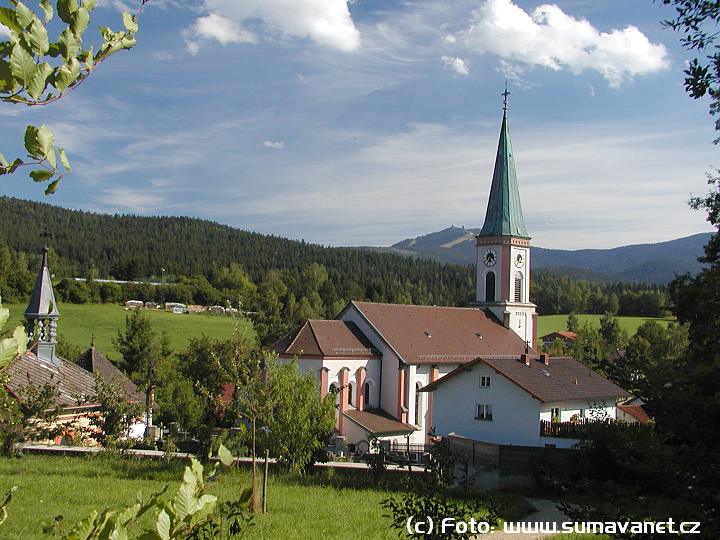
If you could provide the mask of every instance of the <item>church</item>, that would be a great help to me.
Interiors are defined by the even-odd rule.
[[[94,347],[94,342],[78,359],[63,359],[57,352],[57,331],[60,312],[55,299],[48,262],[48,246],[43,249],[43,257],[30,301],[25,312],[26,332],[33,340],[29,350],[15,359],[7,368],[9,378],[6,387],[12,397],[20,400],[27,385],[41,387],[46,384],[55,385],[57,390],[55,402],[59,412],[56,423],[66,427],[65,431],[77,432],[90,426],[89,418],[97,414],[101,405],[94,400],[96,377],[101,377],[106,381],[119,385],[124,391],[129,402],[144,403],[144,397],[132,381]],[[142,436],[145,427],[143,422],[137,422],[131,429],[130,436]],[[64,435],[59,435],[55,441],[60,443]]]
[[[281,362],[297,361],[301,372],[310,372],[317,376],[321,395],[334,391],[337,396],[336,432],[350,445],[361,445],[372,439],[382,439],[399,444],[425,444],[436,435],[457,433],[500,444],[540,445],[541,419],[558,420],[585,413],[593,402],[614,418],[616,402],[628,395],[620,388],[572,359],[551,359],[534,349],[537,336],[537,312],[529,297],[531,253],[530,237],[524,223],[509,128],[506,90],[500,134],[484,225],[476,238],[476,302],[470,307],[446,307],[390,304],[351,301],[334,320],[308,320],[272,346]],[[512,393],[518,389],[537,405],[502,419],[500,402],[519,399]],[[475,389],[502,387],[506,381],[514,389],[495,396],[497,403],[485,403],[486,397],[473,397]],[[502,423],[505,428],[475,433],[477,425],[498,427]],[[525,432],[520,438],[513,436],[512,425],[522,425]],[[470,373],[471,382],[458,385]],[[445,378],[453,384],[440,385]]]

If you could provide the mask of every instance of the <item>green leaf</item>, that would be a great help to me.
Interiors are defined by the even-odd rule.
[[[8,28],[12,31],[16,33],[22,31],[22,26],[18,23],[16,13],[13,9],[6,7],[0,7],[0,23]]]
[[[127,12],[124,12],[122,18],[123,16],[123,22],[126,29],[130,32],[134,33],[138,31],[138,26],[134,16]]]
[[[57,9],[58,15],[62,21],[68,24],[72,24],[72,16],[78,9],[77,0],[58,0],[57,5]]]
[[[84,7],[89,11],[91,11],[95,9],[97,3],[96,0],[83,0],[83,7]]]
[[[30,53],[23,48],[19,42],[14,45],[10,58],[10,69],[14,78],[24,86],[30,83],[35,75],[36,65]]]
[[[170,518],[165,509],[163,509],[159,514],[156,523],[156,529],[159,536],[161,540],[170,540],[170,527],[171,525]]]
[[[75,81],[75,77],[72,72],[70,65],[64,64],[58,68],[55,72],[52,82],[56,89],[62,92]]]
[[[74,34],[79,38],[80,38],[83,32],[87,29],[90,19],[89,11],[85,7],[81,7],[73,14],[72,19],[71,28]]]
[[[39,4],[44,14],[44,20],[46,24],[52,19],[54,14],[54,10],[50,1],[48,0],[42,0]]]
[[[12,49],[12,43],[9,41],[0,41],[0,58],[3,58],[8,57]]]
[[[35,75],[27,86],[28,94],[34,99],[38,99],[42,94],[47,86],[48,79],[54,70],[46,61],[38,66]]]
[[[27,28],[33,21],[36,17],[33,11],[22,3],[19,0],[16,4],[16,19],[19,25],[23,28]]]
[[[38,128],[29,124],[26,129],[24,141],[26,150],[28,151],[28,154],[35,158],[43,159],[47,159],[51,151],[53,151],[53,147],[54,135],[44,124]]]
[[[50,195],[55,193],[58,188],[60,183],[60,179],[57,179],[50,183],[46,189],[44,193],[46,194],[44,195]]]
[[[59,148],[58,151],[60,161],[65,169],[69,172],[72,170],[67,157],[66,153],[63,148]]]
[[[218,450],[218,457],[224,466],[231,466],[234,462],[234,458],[232,454],[225,446],[221,444]]]
[[[58,42],[60,52],[64,59],[68,61],[77,55],[81,47],[76,35],[72,32],[70,28],[66,28],[60,35]]]
[[[37,19],[35,19],[30,26],[29,30],[25,35],[34,53],[41,55],[43,55],[47,53],[49,49],[48,33],[44,25]]]
[[[43,169],[37,169],[39,170],[34,170],[30,172],[30,177],[36,182],[44,182],[48,180],[54,176],[54,172],[49,170]]]
[[[17,86],[17,85],[11,71],[10,64],[4,60],[0,59],[0,91],[6,92],[9,91],[13,91]]]

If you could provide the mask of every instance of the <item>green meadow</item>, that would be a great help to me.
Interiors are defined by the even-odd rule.
[[[119,330],[124,329],[125,319],[130,312],[123,307],[115,304],[58,304],[61,316],[58,322],[58,332],[64,339],[83,348],[88,347],[94,334],[96,348],[109,357],[116,359],[120,356],[113,344]],[[152,322],[154,329],[159,333],[166,330],[172,347],[176,351],[184,349],[191,338],[204,334],[217,339],[226,339],[232,335],[237,319],[223,315],[216,315],[204,313],[186,314],[175,314],[159,310],[144,310]],[[11,323],[21,324],[26,305],[4,304],[11,312]],[[252,327],[246,322],[241,322],[246,331]]]
[[[567,330],[567,315],[547,315],[538,317],[538,338],[554,331],[563,330]],[[639,327],[646,322],[651,321],[655,321],[663,325],[666,325],[675,320],[671,318],[652,318],[629,316],[617,316],[621,328],[625,329],[629,336],[634,335]],[[600,324],[599,321],[602,315],[586,314],[578,314],[577,317],[581,324],[588,322],[599,328]]]
[[[184,463],[176,461],[170,463],[113,456],[66,457],[29,455],[22,458],[0,458],[0,496],[13,486],[19,486],[8,509],[9,518],[0,528],[0,537],[4,540],[33,540],[45,538],[42,527],[61,514],[66,525],[75,524],[95,510],[120,507],[133,502],[138,494],[146,497],[169,484],[174,490],[179,484]],[[253,539],[357,538],[370,539],[389,539],[398,537],[397,532],[390,529],[390,520],[381,506],[382,500],[396,493],[401,484],[400,478],[390,479],[391,488],[373,485],[366,470],[349,477],[328,472],[302,476],[284,474],[274,475],[271,470],[268,485],[268,514],[257,515],[247,537]],[[246,469],[222,470],[217,480],[207,484],[209,492],[222,501],[238,498],[243,489],[250,485],[250,472]],[[508,493],[496,493],[493,498],[501,515],[509,520],[520,520],[533,509],[522,496]],[[146,515],[140,523],[142,528],[151,527],[154,516]]]

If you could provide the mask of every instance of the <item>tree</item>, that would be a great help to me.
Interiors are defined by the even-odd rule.
[[[271,364],[270,377],[272,383],[273,401],[271,414],[267,418],[267,431],[265,437],[273,455],[290,470],[296,472],[301,470],[311,463],[315,451],[321,447],[326,436],[331,433],[335,424],[335,395],[329,394],[321,399],[317,380],[311,372],[300,375],[297,363],[293,362],[283,365]]]
[[[689,64],[685,72],[685,88],[689,95],[695,99],[701,98],[707,94],[711,97],[710,114],[715,116],[720,110],[720,51],[716,45],[716,41],[718,37],[717,26],[720,21],[720,4],[714,0],[662,0],[662,4],[674,6],[675,10],[675,18],[663,21],[663,25],[682,34],[681,43],[687,49],[706,56],[699,58],[694,58]],[[720,119],[715,123],[716,129],[720,130]]]
[[[567,330],[571,332],[576,332],[579,330],[580,324],[578,319],[574,311],[571,311],[567,318]]]
[[[125,12],[123,16],[124,31],[116,32],[107,27],[100,28],[102,40],[94,53],[95,47],[84,48],[83,37],[90,23],[91,12],[96,8],[96,0],[57,0],[55,10],[50,0],[39,1],[40,15],[18,0],[10,0],[11,7],[0,7],[0,22],[10,33],[9,41],[0,42],[0,101],[32,107],[47,105],[61,99],[66,93],[82,84],[100,64],[116,52],[134,47],[138,18],[147,0],[143,0],[136,15]],[[36,182],[49,182],[45,194],[55,193],[63,176],[72,171],[65,151],[61,148],[54,149],[54,134],[44,125],[38,127],[30,125],[25,130],[24,143],[30,161],[17,158],[9,162],[0,152],[0,174],[14,173],[19,167],[30,166],[34,167],[29,176]],[[48,28],[58,26],[62,28],[55,41],[51,43]],[[50,24],[56,12],[63,25]]]

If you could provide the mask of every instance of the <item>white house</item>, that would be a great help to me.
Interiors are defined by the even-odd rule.
[[[457,434],[469,439],[501,445],[570,447],[578,441],[572,437],[573,427],[589,420],[614,419],[618,416],[617,402],[630,396],[626,391],[572,358],[522,355],[520,357],[500,356],[478,358],[422,389],[424,393],[434,394],[433,417],[437,435]]]

